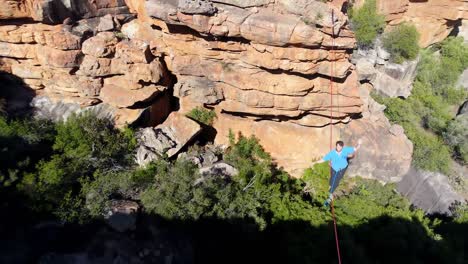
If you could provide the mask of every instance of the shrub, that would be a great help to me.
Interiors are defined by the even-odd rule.
[[[468,114],[464,114],[459,116],[449,124],[447,130],[444,134],[444,138],[449,145],[454,148],[455,152],[457,158],[463,161],[464,163],[468,163]]]
[[[438,137],[431,133],[426,131],[419,127],[412,127],[406,126],[405,129],[407,136],[410,138],[414,145],[413,158],[413,162],[416,167],[426,170],[431,171],[439,171],[446,174],[449,173],[451,152],[447,145]]]
[[[201,176],[197,172],[197,167],[189,161],[177,161],[173,164],[166,162],[159,163],[159,168],[153,185],[141,194],[141,201],[147,211],[161,216],[168,219],[178,219],[183,220],[198,219],[207,209],[211,205],[209,200],[205,196],[202,188],[198,188],[193,186],[194,181]]]
[[[401,63],[405,60],[411,60],[415,59],[418,54],[419,50],[418,42],[419,40],[419,34],[416,29],[414,25],[404,24],[400,24],[391,31],[384,34],[383,38],[383,42],[384,48],[390,52],[392,60],[397,63]]]
[[[421,59],[418,65],[418,72],[413,86],[412,95],[406,99],[394,98],[385,98],[373,95],[377,101],[386,105],[385,113],[390,121],[401,124],[405,129],[407,135],[414,144],[413,162],[416,167],[432,171],[449,172],[451,149],[443,142],[442,137],[454,151],[454,156],[465,161],[466,146],[459,143],[463,137],[463,125],[459,124],[460,120],[452,121],[453,117],[452,107],[465,99],[467,94],[463,89],[456,88],[455,84],[459,76],[468,63],[468,49],[459,38],[449,38],[439,45],[440,55],[436,55],[432,49],[421,52]]]
[[[448,104],[456,104],[463,100],[467,96],[467,92],[463,88],[456,87],[456,83],[460,75],[465,68],[468,67],[468,47],[463,43],[463,39],[450,37],[440,44],[440,55],[435,55],[433,50],[426,50],[421,53],[421,59],[418,65],[418,73],[415,79],[431,89],[433,94],[441,96]]]
[[[215,114],[214,110],[210,110],[202,107],[197,107],[193,109],[186,115],[196,121],[197,121],[206,125],[211,125],[216,117],[216,112]]]
[[[376,5],[376,0],[367,0],[361,8],[357,9],[352,8],[349,13],[351,20],[352,26],[356,35],[357,40],[359,45],[364,46],[370,46],[379,33],[382,31],[385,25],[385,18],[383,15],[377,14]]]
[[[133,144],[132,135],[129,131],[123,132],[114,128],[110,120],[97,118],[95,114],[88,112],[80,115],[73,115],[64,122],[56,124],[57,133],[54,139],[52,156],[42,160],[36,165],[36,173],[26,176],[18,187],[20,191],[27,193],[39,206],[32,205],[38,210],[45,211],[50,210],[64,221],[85,221],[87,217],[87,211],[83,208],[84,200],[81,186],[92,180],[94,174],[98,172],[117,172],[133,165]]]
[[[434,128],[444,127],[447,122],[445,118],[438,117],[439,112],[432,116],[433,111],[424,105],[418,97],[414,96],[410,96],[407,100],[396,98],[389,98],[375,97],[377,101],[386,105],[385,113],[391,122],[399,123],[405,130],[406,135],[414,143],[413,156],[413,164],[419,168],[431,171],[438,171],[447,173],[449,169],[450,151],[448,147],[434,134],[424,129],[424,125]],[[442,132],[443,130],[438,131]]]

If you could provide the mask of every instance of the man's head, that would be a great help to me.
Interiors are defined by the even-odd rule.
[[[343,141],[337,141],[336,144],[336,151],[340,152],[342,149],[344,145]]]

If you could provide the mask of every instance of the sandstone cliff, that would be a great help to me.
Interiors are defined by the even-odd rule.
[[[114,116],[118,125],[135,122],[145,113],[150,113],[150,125],[161,124],[171,110],[184,114],[196,106],[214,107],[218,117],[213,125],[217,132],[215,142],[221,144],[227,143],[228,130],[239,131],[246,135],[255,134],[278,163],[294,176],[300,176],[314,158],[319,158],[329,150],[330,124],[333,123],[333,141],[344,138],[350,143],[364,136],[369,147],[362,151],[364,156],[375,157],[358,173],[367,177],[376,177],[385,181],[398,181],[410,167],[412,146],[403,133],[391,133],[391,127],[385,119],[380,119],[378,111],[369,111],[373,104],[363,97],[354,66],[348,61],[355,45],[353,33],[349,30],[347,18],[341,11],[342,0],[325,3],[318,1],[259,0],[241,1],[229,0],[207,1],[132,0],[122,1],[2,1],[0,36],[0,53],[1,69],[23,79],[25,84],[39,95],[61,103],[87,106],[102,105]],[[378,139],[396,147],[386,154],[372,152],[372,147]],[[375,113],[374,118],[369,114],[358,120],[362,113]],[[334,89],[330,95],[330,79]],[[177,99],[179,103],[173,103],[172,97]]]
[[[387,29],[391,29],[391,27],[404,22],[408,22],[415,25],[421,36],[419,43],[421,47],[425,47],[443,40],[454,30],[458,30],[461,25],[463,20],[468,20],[468,1],[464,0],[383,0],[377,0],[377,8],[379,13],[385,15],[388,25]],[[366,0],[355,0],[355,6],[361,6]]]

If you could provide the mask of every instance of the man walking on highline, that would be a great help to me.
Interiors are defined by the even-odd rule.
[[[329,191],[330,195],[323,205],[328,206],[333,199],[333,193],[339,184],[339,183],[343,177],[346,170],[348,166],[348,159],[354,157],[355,153],[360,147],[362,141],[360,138],[356,147],[344,146],[343,141],[336,141],[336,148],[327,154],[320,160],[313,163],[313,164],[320,163],[327,161],[330,161],[331,169],[331,176],[329,181],[330,187]]]

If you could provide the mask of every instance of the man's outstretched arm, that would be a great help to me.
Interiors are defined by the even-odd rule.
[[[357,152],[360,147],[362,143],[362,139],[359,139],[357,144],[354,148],[354,152],[353,153],[348,155],[348,158],[352,158],[354,157],[356,152]]]
[[[354,148],[355,151],[357,151],[360,147],[362,143],[362,139],[359,139],[357,144]]]
[[[330,160],[331,151],[324,156],[324,157],[319,160],[315,161],[313,161],[311,165],[314,166],[316,164],[325,162]]]

